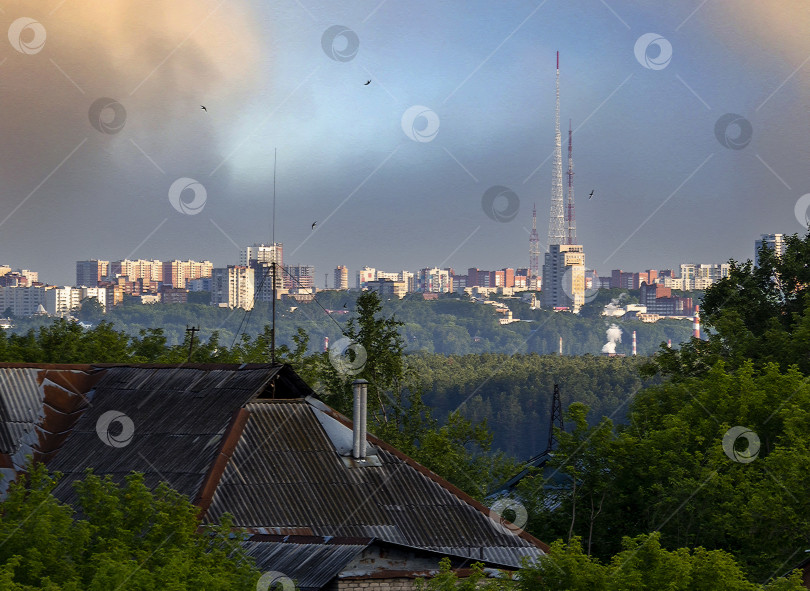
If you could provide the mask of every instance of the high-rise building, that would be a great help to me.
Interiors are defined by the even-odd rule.
[[[289,265],[284,268],[284,288],[290,293],[314,293],[315,267],[310,265]]]
[[[138,279],[142,279],[148,282],[163,282],[163,263],[159,260],[125,260],[111,262],[109,266],[109,276],[114,277],[119,276],[124,277],[129,281],[135,281]]]
[[[436,268],[424,268],[419,271],[417,276],[418,290],[427,293],[447,293],[453,291],[453,283],[449,270]]]
[[[43,309],[46,302],[46,293],[48,290],[45,286],[38,287],[0,287],[0,314],[6,316],[6,310],[13,316],[21,317],[37,315]]]
[[[254,271],[254,291],[257,301],[272,302],[275,282],[275,297],[279,298],[284,287],[285,277],[283,270],[283,243],[276,242],[271,245],[259,244],[254,244],[243,249],[240,254],[240,266],[251,267]],[[277,272],[274,279],[274,262]]]
[[[346,266],[340,265],[335,268],[334,273],[334,289],[341,290],[348,290],[348,270]]]
[[[584,254],[582,245],[552,244],[545,256],[543,270],[541,298],[541,306],[550,309],[561,309],[565,308],[576,313],[584,303],[585,278]]]
[[[96,287],[100,281],[108,275],[109,267],[109,261],[97,260],[89,260],[85,261],[77,261],[76,266],[76,281],[75,286],[79,287],[83,286],[92,287]]]
[[[205,261],[199,262],[191,260],[186,261],[174,260],[165,262],[162,264],[162,282],[164,286],[170,286],[174,288],[185,289],[190,281],[201,278],[210,277],[213,269],[213,264],[209,261]]]
[[[254,302],[254,268],[238,265],[231,265],[225,268],[219,268],[213,269],[211,280],[211,304],[223,307],[235,308],[252,309]]]
[[[376,269],[365,266],[362,269],[357,271],[356,278],[356,285],[358,289],[363,289],[367,288],[367,282],[377,280]]]
[[[82,300],[89,298],[96,298],[98,302],[106,311],[107,307],[106,297],[107,289],[103,287],[81,287],[79,289],[80,305]]]
[[[52,316],[65,317],[80,306],[81,293],[80,289],[67,286],[62,287],[54,287],[45,291],[44,307],[48,314]]]
[[[777,257],[781,257],[784,253],[786,245],[784,235],[782,234],[762,234],[760,239],[755,240],[754,263],[755,266],[759,266],[759,253],[763,246],[774,251]]]

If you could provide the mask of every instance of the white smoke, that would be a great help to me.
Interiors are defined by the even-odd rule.
[[[607,343],[602,348],[602,353],[615,354],[616,350],[616,344],[621,342],[622,331],[616,324],[612,324],[606,331],[607,339]]]

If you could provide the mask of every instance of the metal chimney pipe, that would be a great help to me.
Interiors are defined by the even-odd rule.
[[[368,382],[363,379],[358,379],[353,382],[353,391],[354,395],[353,404],[353,457],[356,459],[365,459],[367,444],[366,438],[367,426],[367,388]]]

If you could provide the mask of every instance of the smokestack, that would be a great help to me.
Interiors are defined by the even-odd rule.
[[[698,304],[695,308],[695,312],[693,324],[693,334],[694,338],[700,339],[700,327],[699,308]]]
[[[363,379],[358,379],[353,382],[354,401],[353,412],[353,457],[357,459],[365,460],[367,444],[366,438],[367,420],[367,381]]]
[[[637,346],[636,335],[636,331],[634,330],[632,334],[632,355],[635,356],[637,355]]]
[[[328,336],[325,336],[324,339],[323,348],[323,352],[328,352],[329,348],[329,340]]]
[[[671,339],[668,339],[667,345],[669,349],[670,347],[671,349]]]
[[[559,342],[559,355],[562,355],[563,353],[563,340],[561,336],[560,335]]]

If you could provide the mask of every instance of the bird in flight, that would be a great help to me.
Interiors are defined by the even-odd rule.
[[[200,106],[202,110],[207,112],[207,108],[203,105]]]
[[[365,85],[369,85],[371,82],[370,78],[366,83],[363,84]]]
[[[590,193],[589,198],[589,200],[593,197],[594,193],[594,191],[593,189]]]
[[[311,228],[313,231],[317,223],[317,221],[316,221],[312,223]]]

